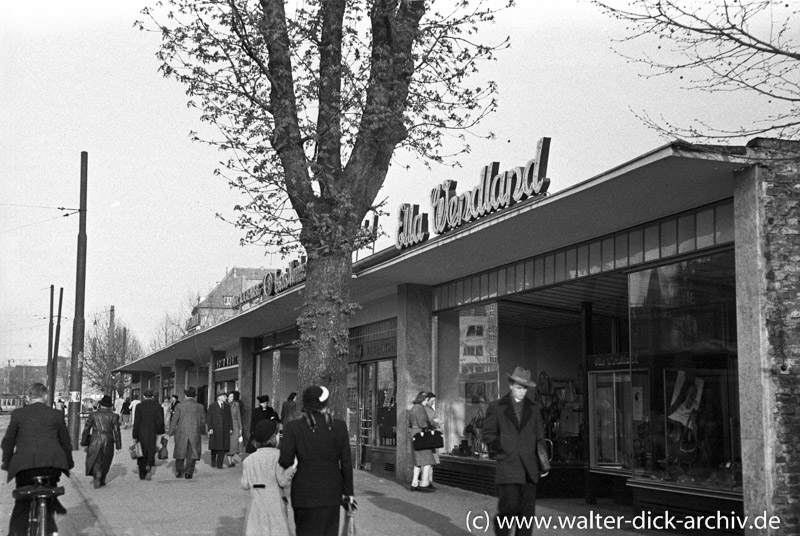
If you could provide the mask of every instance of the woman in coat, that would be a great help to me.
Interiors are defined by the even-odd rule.
[[[284,498],[289,496],[288,487],[296,470],[296,464],[285,470],[278,465],[279,453],[277,449],[277,423],[270,420],[262,420],[256,428],[253,438],[257,450],[244,461],[241,482],[242,488],[251,490],[251,500],[247,513],[245,524],[245,536],[290,536],[291,532],[287,506]]]
[[[434,449],[411,450],[414,464],[411,491],[421,491],[430,492],[434,490],[431,484],[432,472],[432,466],[439,463],[438,455]],[[413,436],[425,430],[434,429],[438,426],[431,418],[427,410],[430,399],[436,397],[431,393],[421,390],[412,403],[412,407],[409,411],[408,423],[410,443],[413,449]]]
[[[239,398],[240,395],[238,391],[232,391],[228,396],[228,402],[230,407],[233,431],[230,437],[230,447],[227,455],[229,468],[235,466],[235,461],[234,456],[243,452],[243,433],[241,408],[242,404]]]
[[[101,400],[97,411],[91,413],[87,419],[82,435],[81,445],[87,447],[86,456],[86,476],[93,476],[93,484],[95,489],[106,485],[106,477],[113,459],[115,446],[117,451],[121,450],[121,440],[119,416],[112,411],[113,404],[110,396],[105,395]]]

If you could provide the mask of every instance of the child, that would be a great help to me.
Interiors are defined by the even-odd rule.
[[[288,536],[292,534],[288,519],[288,492],[283,489],[289,486],[296,469],[296,464],[285,470],[278,465],[279,454],[276,437],[277,423],[269,419],[260,421],[255,429],[253,438],[258,449],[244,460],[241,483],[243,488],[251,490],[251,502],[248,509],[245,526],[245,536],[265,535]]]

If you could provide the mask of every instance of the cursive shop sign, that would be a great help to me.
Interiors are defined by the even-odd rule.
[[[259,283],[237,295],[233,299],[233,307],[236,308],[260,298],[278,294],[305,281],[306,277],[306,268],[305,257],[302,257],[300,261],[292,261],[284,271],[278,270],[274,273],[268,273]]]
[[[452,180],[445,180],[431,191],[431,223],[434,234],[442,234],[494,212],[502,210],[526,199],[544,195],[548,189],[550,181],[546,176],[549,153],[550,139],[545,137],[538,141],[536,157],[524,165],[500,172],[500,164],[496,161],[482,168],[478,184],[470,190],[458,194],[456,190],[457,182]],[[397,249],[404,249],[427,240],[429,236],[429,221],[427,213],[420,213],[419,205],[401,204],[398,211],[395,244]]]

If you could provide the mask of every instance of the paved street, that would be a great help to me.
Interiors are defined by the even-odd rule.
[[[70,478],[61,480],[67,491],[62,501],[68,510],[67,516],[58,516],[59,532],[62,536],[76,535],[101,536],[213,535],[220,536],[241,534],[250,493],[240,488],[241,465],[221,470],[211,469],[207,450],[193,480],[176,479],[173,474],[173,460],[159,462],[152,481],[139,481],[135,461],[130,459],[127,449],[131,442],[131,432],[123,429],[123,450],[115,456],[106,487],[95,490],[89,477],[84,476],[84,450],[73,452],[76,466]],[[444,486],[432,494],[412,493],[398,484],[363,471],[356,471],[355,484],[358,503],[357,524],[360,536],[404,535],[409,536],[484,534],[484,519],[479,516],[494,512],[495,498]],[[581,500],[541,500],[537,507],[538,516],[587,516],[591,511]],[[6,534],[12,503],[13,483],[4,483],[0,492],[0,534]],[[608,504],[591,509],[592,514],[624,515],[629,513]],[[540,534],[555,532],[562,534],[607,534],[609,530],[561,530],[537,532]],[[0,433],[4,433],[10,416],[4,414],[0,419]],[[467,530],[467,517],[478,517],[471,532]],[[616,530],[615,535],[639,534],[634,531]]]

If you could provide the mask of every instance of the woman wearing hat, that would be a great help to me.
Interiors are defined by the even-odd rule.
[[[339,528],[340,510],[344,501],[349,509],[354,507],[353,492],[353,472],[347,427],[344,421],[332,418],[328,406],[330,394],[327,388],[320,386],[311,386],[304,391],[302,397],[303,408],[302,417],[285,424],[283,438],[281,442],[279,464],[283,469],[289,469],[298,460],[297,471],[292,481],[291,497],[297,536],[336,536]]]
[[[291,534],[288,516],[288,510],[285,499],[288,487],[296,470],[296,464],[284,470],[278,463],[279,455],[277,448],[277,422],[266,419],[259,422],[253,435],[253,441],[257,450],[244,461],[241,482],[242,488],[251,490],[251,499],[245,522],[245,536],[260,536],[266,534],[272,536],[287,536]]]
[[[258,406],[254,409],[250,426],[250,431],[251,439],[256,427],[262,420],[271,420],[278,424],[280,423],[280,419],[277,413],[269,404],[270,397],[267,395],[261,395],[257,397],[258,402]],[[249,454],[255,452],[256,448],[252,440],[247,444],[246,452]]]
[[[115,446],[117,451],[121,450],[121,440],[119,416],[112,411],[113,404],[110,396],[104,395],[99,403],[98,409],[89,415],[86,421],[81,440],[80,445],[86,447],[86,476],[93,476],[93,484],[95,489],[106,485],[106,477],[113,459]]]

